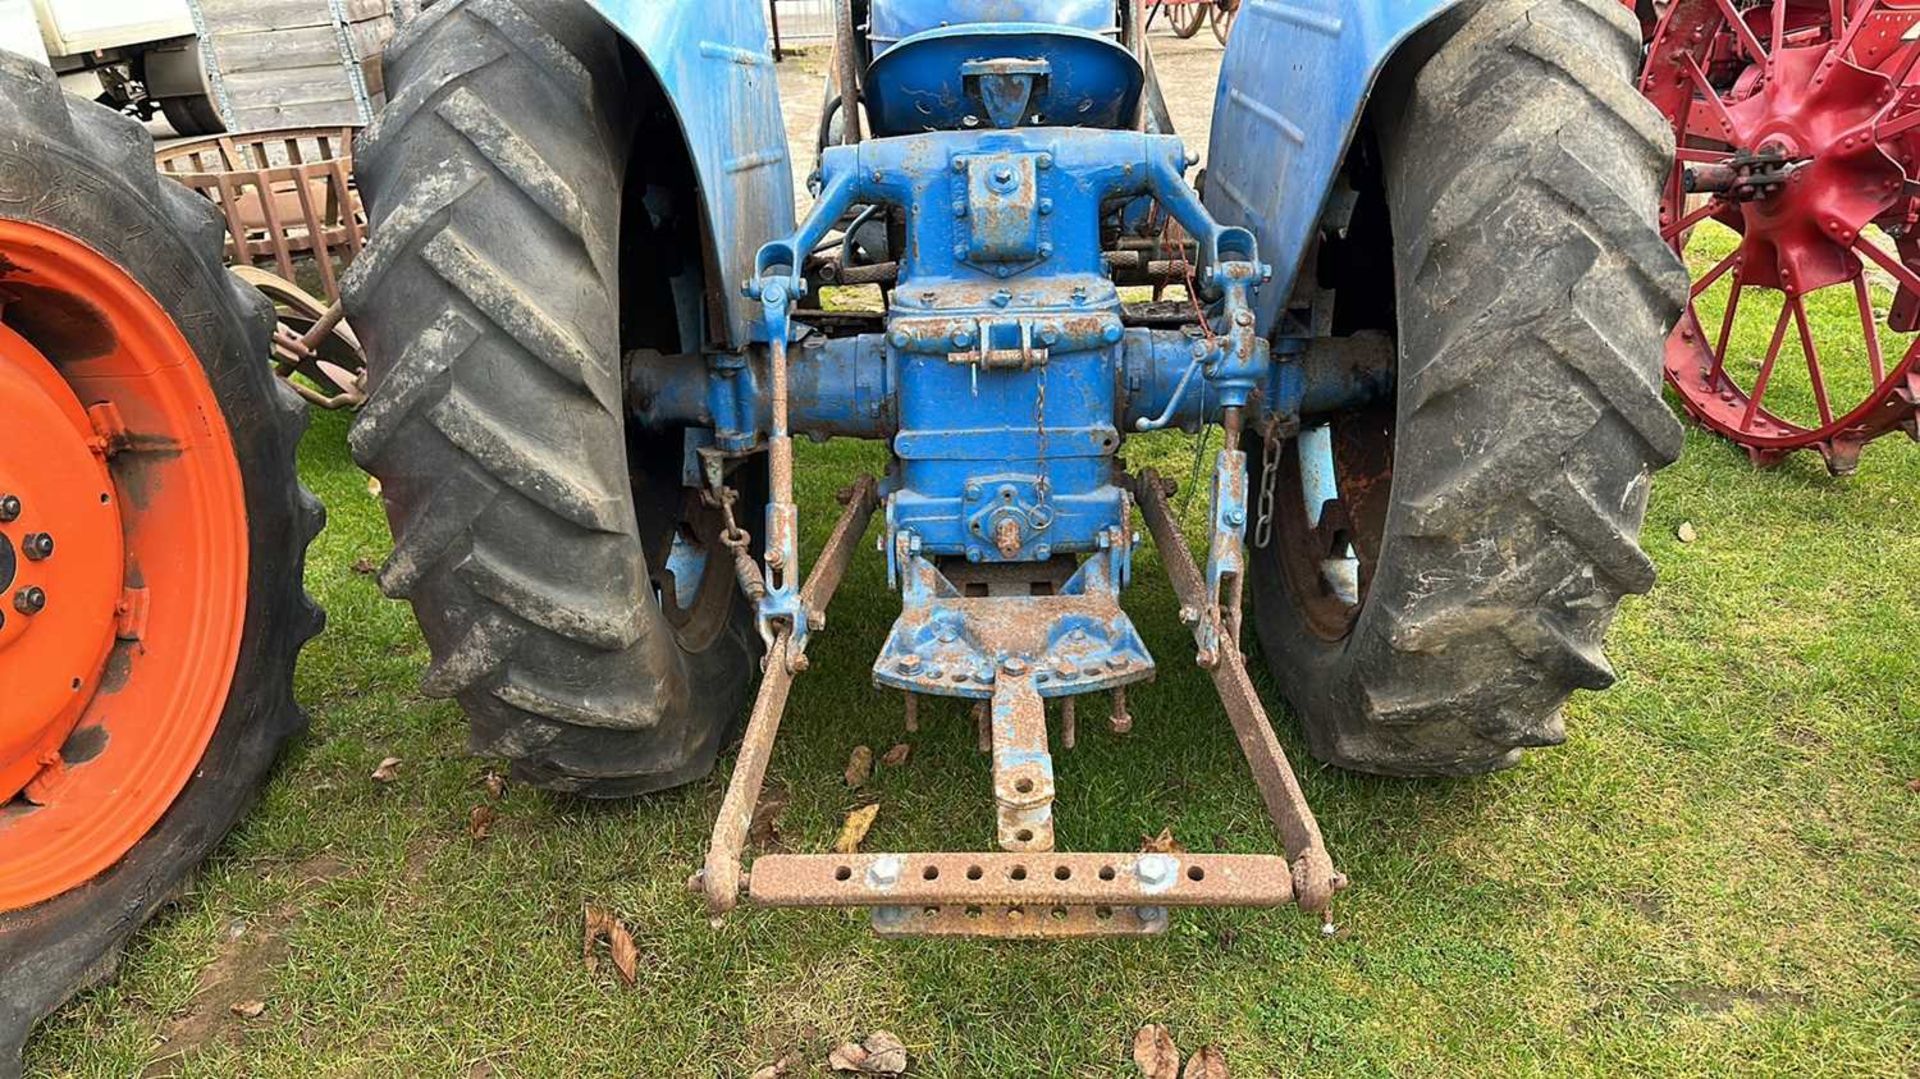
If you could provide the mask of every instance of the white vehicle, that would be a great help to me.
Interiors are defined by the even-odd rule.
[[[193,15],[187,0],[0,0],[0,47],[49,62],[71,90],[81,76],[90,75],[97,80],[100,102],[148,120],[159,111],[181,135],[218,133],[224,127],[209,95]]]

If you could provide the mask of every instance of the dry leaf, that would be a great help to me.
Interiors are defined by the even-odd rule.
[[[469,837],[475,840],[482,840],[489,837],[491,826],[495,818],[495,812],[492,807],[483,803],[475,805],[470,810],[468,829]]]
[[[265,1002],[257,999],[233,1002],[230,1006],[230,1011],[233,1015],[245,1019],[254,1019],[259,1017],[264,1013],[266,1006]]]
[[[506,777],[490,769],[482,776],[482,783],[490,798],[497,801],[505,796],[508,786]]]
[[[1907,788],[1912,793],[1920,794],[1920,778],[1915,778],[1908,781]]]
[[[377,497],[381,496],[382,490],[381,482],[377,477],[369,476],[367,483],[367,489],[370,495]]]
[[[828,1064],[835,1071],[887,1076],[900,1075],[906,1070],[908,1061],[906,1049],[897,1037],[886,1031],[875,1031],[861,1043],[845,1043],[835,1048],[829,1055]]]
[[[383,783],[389,783],[395,780],[398,774],[398,769],[402,762],[402,758],[390,756],[383,759],[371,775],[372,780]]]
[[[598,962],[595,952],[595,942],[608,935],[611,929],[618,924],[611,914],[602,908],[588,904],[583,906],[583,962],[589,974],[597,973]]]
[[[871,776],[874,760],[874,754],[870,747],[861,744],[853,749],[844,772],[845,783],[850,787],[858,787],[864,784]]]
[[[1180,1079],[1180,1054],[1167,1028],[1160,1024],[1151,1023],[1142,1027],[1135,1035],[1133,1046],[1133,1061],[1146,1079]]]
[[[1209,1044],[1197,1051],[1188,1061],[1182,1075],[1182,1079],[1231,1079],[1224,1053],[1218,1046]]]
[[[373,574],[378,566],[372,558],[362,555],[353,562],[352,569],[356,574],[365,575]]]
[[[875,803],[857,808],[847,814],[843,827],[833,846],[834,853],[851,854],[856,852],[873,824],[879,810],[879,804]]]
[[[1693,543],[1697,538],[1697,533],[1694,525],[1689,521],[1682,521],[1676,529],[1676,538],[1683,543]]]
[[[888,767],[897,767],[906,763],[910,755],[911,745],[904,743],[893,745],[881,758],[881,763]]]
[[[784,1079],[788,1075],[793,1062],[790,1057],[783,1056],[777,1060],[757,1069],[751,1073],[750,1079]]]
[[[1141,853],[1152,853],[1175,854],[1186,853],[1187,849],[1174,838],[1170,828],[1164,828],[1159,835],[1150,837],[1143,836],[1140,848]]]
[[[638,952],[630,933],[622,923],[615,919],[609,931],[609,944],[612,961],[622,981],[630,987],[636,983]]]

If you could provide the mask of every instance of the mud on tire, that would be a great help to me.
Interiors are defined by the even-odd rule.
[[[246,518],[247,579],[236,669],[204,755],[163,816],[111,866],[84,884],[0,917],[0,1075],[18,1074],[20,1048],[32,1024],[75,991],[111,973],[130,935],[175,894],[250,805],[285,743],[306,725],[291,693],[298,649],[322,627],[322,614],[301,590],[305,549],[324,521],[321,505],[298,485],[294,453],[307,416],[297,396],[273,378],[268,360],[272,308],[222,267],[223,227],[212,203],[156,175],[151,138],[136,121],[63,93],[50,70],[0,51],[0,219],[31,224],[77,239],[124,270],[165,309],[202,365],[225,420],[239,466]],[[51,320],[27,287],[15,287],[0,319],[55,361],[78,330],[69,311]],[[0,266],[0,293],[12,283]]]
[[[1635,90],[1640,28],[1618,0],[1478,0],[1452,10],[1403,49],[1370,105],[1373,203],[1391,226],[1392,305],[1378,328],[1398,331],[1397,402],[1385,409],[1330,417],[1363,592],[1357,609],[1329,612],[1324,586],[1302,567],[1298,480],[1276,500],[1284,525],[1252,553],[1255,619],[1268,661],[1321,759],[1356,770],[1405,775],[1480,773],[1516,762],[1521,748],[1563,741],[1562,704],[1574,689],[1603,689],[1615,679],[1600,644],[1622,595],[1650,589],[1655,569],[1637,543],[1651,472],[1678,456],[1682,429],[1661,399],[1661,347],[1688,282],[1656,229],[1656,196],[1672,158],[1671,133]],[[1378,263],[1339,292],[1341,305],[1388,292]],[[1278,475],[1298,474],[1290,444]]]
[[[351,436],[355,459],[380,479],[396,546],[379,579],[388,595],[410,599],[434,657],[422,686],[431,695],[458,697],[471,722],[471,749],[511,759],[518,779],[552,789],[610,798],[674,786],[706,773],[749,692],[759,641],[733,588],[702,593],[724,608],[691,633],[670,622],[656,601],[647,559],[659,559],[680,491],[680,446],[627,441],[622,316],[649,307],[622,271],[637,255],[622,235],[622,195],[645,95],[629,83],[620,40],[586,4],[532,0],[448,0],[425,12],[387,50],[389,106],[363,136],[355,160],[374,239],[348,276],[348,310],[370,356],[371,398]]]

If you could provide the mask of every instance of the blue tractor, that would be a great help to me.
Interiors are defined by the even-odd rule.
[[[1168,119],[1137,0],[842,0],[813,161],[791,162],[760,5],[754,0],[449,0],[430,8],[389,52],[389,106],[364,135],[357,165],[375,240],[351,273],[348,309],[372,357],[372,397],[351,437],[358,461],[381,479],[397,545],[380,583],[413,603],[435,656],[424,685],[465,705],[476,752],[510,758],[521,781],[591,796],[642,794],[704,776],[736,734],[743,740],[704,866],[691,881],[716,915],[739,905],[867,906],[885,934],[1156,933],[1171,906],[1293,904],[1320,913],[1343,884],[1247,673],[1243,597],[1266,661],[1319,759],[1395,776],[1486,772],[1563,738],[1562,702],[1614,679],[1600,642],[1621,595],[1650,587],[1654,569],[1636,542],[1652,471],[1677,455],[1681,431],[1660,398],[1659,355],[1686,281],[1655,224],[1671,136],[1634,89],[1639,27],[1618,0],[1246,0],[1223,64],[1205,176]],[[789,692],[869,519],[902,609],[867,677],[902,696],[909,725],[927,696],[970,700],[993,768],[994,851],[770,855],[743,865],[744,840]],[[1074,743],[1076,699],[1101,694],[1116,729],[1157,664],[1119,602],[1143,540],[1142,520],[1269,810],[1283,855],[1056,852],[1051,742]],[[802,561],[795,437],[884,439],[889,466],[849,488],[825,549]],[[1205,535],[1181,535],[1167,478],[1121,463],[1129,433],[1220,429],[1199,468]],[[882,311],[835,310],[823,289],[877,284]],[[813,197],[796,224],[794,177]]]
[[[1635,89],[1639,25],[1619,0],[1243,0],[1218,83],[1205,176],[1169,121],[1137,0],[842,0],[814,150],[793,167],[759,0],[439,0],[391,44],[385,109],[362,135],[356,168],[373,235],[346,282],[350,314],[371,359],[371,397],[350,437],[356,458],[380,480],[396,543],[379,583],[412,603],[433,655],[424,689],[461,701],[476,752],[510,759],[518,781],[595,798],[643,794],[703,777],[737,736],[741,744],[696,889],[716,916],[738,906],[862,906],[883,934],[1089,935],[1158,933],[1175,905],[1294,905],[1323,914],[1343,883],[1248,674],[1243,615],[1314,756],[1347,769],[1406,776],[1487,772],[1562,738],[1566,697],[1613,681],[1600,641],[1622,595],[1651,587],[1654,569],[1637,543],[1651,472],[1678,454],[1681,430],[1659,395],[1662,346],[1687,283],[1656,222],[1672,134]],[[299,589],[303,553],[322,517],[292,471],[302,409],[264,366],[272,312],[219,266],[222,224],[211,204],[154,176],[150,139],[135,122],[64,94],[47,68],[0,52],[0,862],[0,1071],[34,1020],[93,976],[238,818],[303,719],[291,696],[294,657],[321,620]],[[791,688],[861,538],[871,531],[901,609],[866,677],[901,701],[910,728],[927,697],[969,701],[993,767],[991,851],[766,854],[745,865],[747,830]],[[1136,568],[1162,569],[1271,816],[1281,853],[1058,852],[1053,747],[1074,745],[1079,698],[1094,694],[1116,732],[1158,665],[1119,600]],[[795,437],[885,440],[887,467],[849,486],[823,549],[803,558]],[[1164,476],[1123,466],[1126,436],[1171,428],[1196,433],[1191,536]],[[822,302],[826,290],[877,291],[878,309]],[[796,223],[796,174],[813,197]]]

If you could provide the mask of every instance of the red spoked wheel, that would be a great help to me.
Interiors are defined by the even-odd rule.
[[[1695,420],[1747,449],[1757,464],[1772,465],[1800,448],[1819,452],[1835,475],[1852,472],[1867,441],[1896,430],[1917,437],[1916,406],[1920,398],[1920,212],[1920,3],[1905,7],[1881,0],[1673,0],[1655,30],[1642,75],[1641,90],[1667,117],[1679,142],[1678,162],[1661,201],[1662,234],[1687,261],[1693,280],[1686,308],[1666,345],[1665,376]]]
[[[33,223],[0,219],[8,298],[32,310],[22,321],[39,327],[70,304],[88,312],[95,343],[70,342],[59,365],[23,334],[0,322],[0,518],[0,885],[0,911],[24,908],[75,888],[112,864],[148,832],[191,777],[223,712],[238,656],[248,585],[248,529],[240,467],[212,384],[168,312],[117,264],[74,238]]]

